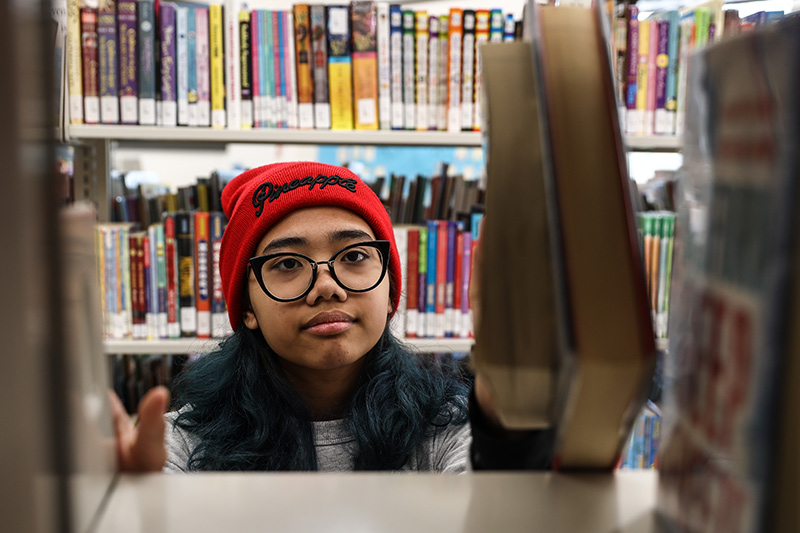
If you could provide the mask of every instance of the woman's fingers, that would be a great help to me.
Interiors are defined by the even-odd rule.
[[[164,439],[166,425],[163,415],[167,408],[169,400],[169,393],[165,387],[158,386],[149,391],[140,401],[138,423],[135,427],[120,400],[115,393],[109,392],[116,444],[119,470],[125,472],[141,472],[160,471],[166,459],[166,450]]]

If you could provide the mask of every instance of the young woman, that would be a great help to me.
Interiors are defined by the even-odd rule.
[[[223,289],[234,334],[186,369],[176,385],[180,409],[163,417],[168,395],[163,388],[155,389],[141,401],[139,426],[134,430],[117,399],[113,398],[120,467],[126,471],[259,470],[400,470],[458,472],[471,468],[547,468],[552,441],[550,432],[507,432],[498,425],[491,396],[479,375],[471,394],[469,385],[452,366],[430,363],[409,351],[389,332],[388,323],[396,310],[402,288],[399,258],[389,217],[377,196],[355,174],[344,168],[316,163],[278,163],[250,170],[228,183],[221,196],[228,221],[219,258]]]

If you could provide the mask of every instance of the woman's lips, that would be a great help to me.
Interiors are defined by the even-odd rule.
[[[322,312],[316,315],[303,326],[303,330],[312,334],[326,336],[339,334],[349,329],[353,326],[354,320],[351,316],[346,313],[337,311],[332,311],[328,312]]]

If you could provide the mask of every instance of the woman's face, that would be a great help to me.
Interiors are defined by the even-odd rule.
[[[359,362],[366,353],[375,345],[383,333],[391,307],[388,272],[380,284],[372,290],[364,293],[351,293],[339,286],[331,276],[327,265],[319,265],[316,282],[307,296],[292,302],[277,302],[263,292],[251,270],[247,287],[252,308],[244,313],[244,324],[251,329],[259,329],[267,342],[282,360],[299,370],[339,370]],[[361,217],[350,211],[335,207],[314,207],[297,210],[283,218],[266,233],[257,246],[254,256],[283,252],[293,252],[305,255],[316,261],[327,261],[335,253],[347,245],[376,239],[372,229]]]

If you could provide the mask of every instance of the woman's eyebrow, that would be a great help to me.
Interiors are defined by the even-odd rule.
[[[344,230],[340,230],[330,233],[330,241],[342,241],[360,239],[373,240],[373,237],[366,232],[362,230],[358,229],[348,229]]]
[[[289,247],[293,247],[307,245],[308,241],[302,237],[285,237],[271,241],[260,253],[260,255],[264,255],[272,251]]]

